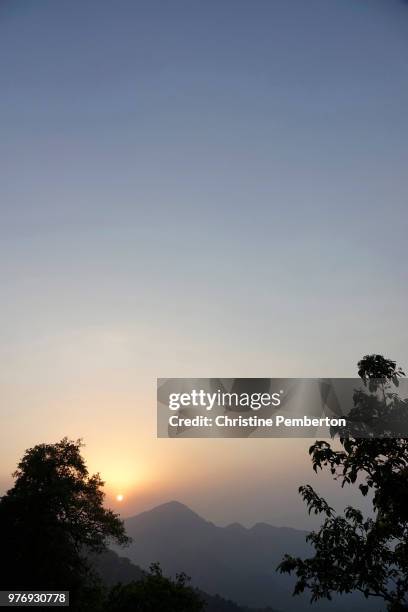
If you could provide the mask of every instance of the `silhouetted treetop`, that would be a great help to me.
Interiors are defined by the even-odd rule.
[[[297,574],[295,594],[310,590],[312,602],[322,598],[331,599],[333,594],[359,591],[366,597],[376,597],[382,599],[390,612],[400,612],[408,609],[408,438],[388,436],[360,438],[343,431],[340,435],[341,450],[334,450],[327,440],[316,441],[309,450],[314,470],[328,468],[335,479],[339,480],[342,486],[356,483],[363,497],[371,492],[372,516],[365,519],[361,510],[348,506],[342,515],[337,515],[332,507],[307,484],[299,489],[310,513],[321,514],[324,518],[323,526],[306,537],[315,549],[315,555],[307,559],[296,558],[286,555],[278,568],[281,572]],[[367,394],[361,391],[354,396],[354,411],[373,411],[373,418],[381,421],[387,411],[394,411],[397,417],[407,419],[408,403],[398,398],[394,392],[388,389],[391,383],[398,386],[398,378],[405,375],[395,362],[379,355],[366,355],[358,364],[358,373],[368,386]],[[383,395],[383,402],[371,394],[380,388]]]
[[[15,484],[0,500],[0,535],[3,557],[7,559],[7,566],[0,576],[3,588],[35,589],[52,588],[71,591],[73,602],[71,608],[75,609],[75,599],[91,580],[87,558],[88,551],[103,552],[110,538],[121,544],[128,543],[123,524],[118,515],[103,506],[104,494],[102,488],[104,483],[98,474],[90,475],[81,454],[82,442],[64,439],[54,444],[40,444],[27,450],[14,473]]]

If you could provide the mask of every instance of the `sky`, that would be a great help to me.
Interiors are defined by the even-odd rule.
[[[308,481],[343,507],[355,498],[350,492],[339,491],[325,476],[314,477],[306,451],[311,440],[156,440],[156,377],[354,377],[359,357],[377,351],[408,367],[406,314],[407,278],[408,3],[398,0],[173,0],[169,2],[150,0],[2,0],[0,7],[0,360],[0,493],[12,484],[11,473],[26,447],[67,437],[84,439],[87,463],[106,480],[107,502],[125,516],[175,498],[217,523],[267,521],[277,525],[306,526],[307,518],[296,487]],[[125,496],[121,505],[114,500],[119,492]]]

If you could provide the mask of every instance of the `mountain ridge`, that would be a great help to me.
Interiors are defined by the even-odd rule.
[[[164,511],[168,511],[170,510],[181,514],[182,513],[187,517],[195,518],[200,520],[204,523],[208,524],[220,529],[238,528],[244,531],[248,532],[262,528],[270,528],[274,530],[290,531],[307,534],[306,530],[299,529],[289,526],[276,526],[263,521],[257,522],[248,527],[237,521],[230,523],[225,526],[218,525],[212,521],[207,520],[198,513],[185,504],[176,500],[168,501],[136,514],[125,518],[125,523],[131,522],[134,519],[139,519],[146,515],[160,514]]]
[[[259,522],[248,528],[238,523],[232,523],[224,527],[218,526],[204,518],[179,501],[173,500],[125,519],[126,531],[133,540],[126,553],[133,563],[145,568],[154,562],[159,562],[167,575],[173,576],[177,573],[184,572],[192,576],[192,585],[214,596],[219,593],[222,597],[236,601],[240,605],[255,608],[273,607],[285,611],[297,610],[301,612],[308,610],[319,612],[344,610],[346,600],[348,612],[369,610],[370,606],[357,595],[338,598],[342,604],[319,602],[310,607],[308,594],[303,594],[294,600],[292,594],[296,578],[277,573],[276,568],[286,553],[301,557],[311,556],[312,550],[306,540],[307,532],[290,527],[276,527],[266,522]]]

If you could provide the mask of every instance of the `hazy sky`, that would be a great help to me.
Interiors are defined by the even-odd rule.
[[[63,437],[84,437],[89,466],[106,477],[108,496],[124,492],[124,515],[175,497],[218,522],[267,520],[276,524],[304,525],[304,510],[295,490],[300,482],[313,481],[327,492],[329,485],[313,478],[306,451],[310,440],[157,440],[155,429],[155,385],[157,376],[354,376],[356,360],[366,352],[381,352],[407,366],[407,325],[408,3],[398,0],[192,0],[164,2],[132,0],[2,0],[0,4],[0,313],[1,390],[0,489],[11,483],[10,474],[26,446]]]

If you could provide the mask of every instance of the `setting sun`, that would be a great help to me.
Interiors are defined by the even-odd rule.
[[[116,500],[119,502],[122,502],[124,498],[123,494],[119,494],[116,496]]]

